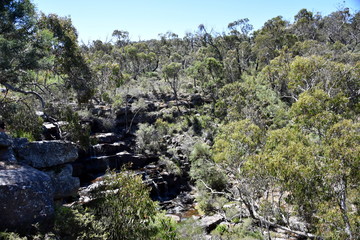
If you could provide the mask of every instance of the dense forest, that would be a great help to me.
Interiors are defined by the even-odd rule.
[[[24,137],[31,141],[43,140],[44,122],[62,122],[60,139],[74,142],[83,153],[93,144],[94,130],[88,119],[94,120],[109,132],[124,133],[133,136],[135,152],[150,156],[157,156],[168,172],[188,177],[188,182],[195,199],[195,208],[200,216],[222,215],[223,222],[208,234],[196,226],[192,217],[179,223],[168,218],[158,204],[150,198],[149,191],[137,174],[133,175],[123,166],[120,171],[105,180],[116,194],[101,198],[96,206],[58,207],[52,229],[45,233],[39,230],[33,237],[5,231],[0,235],[6,239],[42,239],[46,234],[47,239],[206,239],[276,239],[276,229],[280,230],[290,239],[360,239],[360,12],[352,12],[345,7],[326,16],[302,8],[291,23],[278,16],[268,20],[260,29],[254,30],[249,20],[245,18],[229,23],[225,32],[215,32],[201,24],[193,33],[188,33],[182,38],[171,32],[159,34],[159,39],[131,42],[128,31],[114,30],[111,41],[103,42],[99,40],[79,45],[77,31],[70,18],[36,11],[30,0],[3,0],[0,4],[0,119],[7,133],[16,138]],[[135,118],[150,109],[152,103],[167,104],[168,108],[154,119],[136,123]],[[98,104],[109,110],[106,116],[96,116],[93,110]],[[120,111],[129,114],[124,125],[119,125],[116,116]],[[182,144],[176,147],[170,144],[176,140]],[[294,226],[294,218],[301,226]],[[182,166],[186,160],[188,167]]]

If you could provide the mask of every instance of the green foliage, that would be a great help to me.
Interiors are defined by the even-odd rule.
[[[43,120],[38,116],[37,116],[35,111],[29,108],[26,104],[16,103],[10,103],[4,105],[0,111],[0,115],[1,115],[6,126],[6,130],[10,132],[14,137],[25,137],[32,141],[41,139],[42,127]]]
[[[284,102],[282,102],[279,96],[275,91],[271,90],[267,84],[263,84],[257,79],[251,77],[247,77],[244,82],[237,82],[225,85],[220,92],[221,99],[218,103],[216,109],[218,117],[231,121],[234,121],[246,119],[250,120],[264,128],[277,128],[286,125],[288,118],[288,114],[287,110],[288,108]]]
[[[168,217],[161,213],[158,213],[155,218],[153,222],[153,226],[156,230],[156,234],[150,239],[163,240],[179,240],[177,229],[178,227],[176,222],[170,217]]]
[[[331,98],[322,90],[316,89],[312,91],[307,91],[301,94],[298,101],[292,105],[290,112],[293,117],[294,121],[302,126],[306,127],[310,130],[315,130],[318,135],[322,137],[327,129],[342,118],[342,116],[346,117],[347,106],[348,100],[344,95],[340,94]]]
[[[81,103],[87,102],[94,94],[94,83],[92,80],[92,75],[90,69],[83,56],[77,43],[77,33],[75,28],[72,24],[71,19],[66,17],[60,17],[55,14],[46,15],[42,14],[38,24],[41,29],[50,31],[57,40],[52,47],[53,53],[55,56],[55,64],[54,66],[59,73],[66,79],[66,85],[74,89],[77,94],[77,100]]]
[[[153,125],[139,123],[136,135],[137,151],[146,154],[176,154],[176,149],[167,149],[164,137],[186,132],[188,136],[184,139],[180,149],[191,161],[190,176],[197,186],[199,206],[204,212],[224,211],[223,204],[229,200],[219,195],[240,201],[254,219],[259,214],[280,224],[287,224],[286,218],[293,214],[309,224],[309,230],[323,238],[336,239],[354,238],[360,235],[359,218],[359,145],[360,31],[360,13],[351,13],[349,9],[344,8],[325,16],[302,9],[296,14],[294,24],[278,16],[267,21],[262,28],[250,34],[252,28],[247,18],[234,21],[228,25],[228,31],[221,34],[210,32],[201,24],[196,34],[188,33],[183,39],[170,32],[160,35],[160,40],[131,42],[127,31],[114,30],[114,42],[95,41],[80,47],[77,42],[77,32],[70,18],[54,15],[37,14],[33,4],[27,0],[4,0],[0,7],[0,85],[6,88],[0,92],[0,115],[8,130],[16,137],[26,137],[32,140],[40,140],[42,120],[34,113],[40,106],[30,96],[37,98],[47,114],[69,123],[63,128],[65,137],[86,149],[90,145],[89,128],[80,124],[82,110],[76,112],[66,105],[76,98],[79,103],[85,103],[95,95],[95,99],[112,105],[113,109],[123,107],[129,95],[140,99],[130,105],[134,115],[146,110],[145,99],[168,103],[171,93],[175,98],[177,106],[161,109],[162,117]],[[177,239],[204,238],[202,230],[188,222],[175,231],[175,225],[163,216],[157,216],[153,203],[147,198],[148,190],[142,187],[140,178],[121,174],[108,182],[111,189],[104,193],[96,217],[92,213],[79,209],[64,209],[57,216],[68,224],[56,224],[58,234],[67,238],[73,234],[79,239],[90,239],[107,230],[110,239]],[[219,226],[214,233],[220,239],[251,239],[249,228],[237,224],[232,227]],[[192,109],[188,108],[186,98],[193,93],[200,94],[205,104]],[[180,174],[179,166],[167,156],[161,159],[172,173]],[[101,119],[107,129],[112,130],[114,121]],[[199,144],[192,145],[201,137],[209,145]],[[280,195],[278,202],[269,199],[271,194]],[[259,234],[251,238],[262,238]],[[213,191],[223,191],[220,195]]]
[[[234,225],[227,225],[221,224],[216,227],[216,229],[211,232],[211,235],[215,237],[219,237],[219,239],[228,240],[245,239],[247,240],[264,239],[264,236],[258,231],[254,228],[252,227],[252,223],[251,219],[245,219],[242,223]]]
[[[75,208],[61,207],[57,207],[55,213],[54,232],[56,236],[64,240],[69,239],[75,239],[79,240],[84,239],[107,239],[107,233],[105,232],[103,227],[100,223],[95,217],[95,215],[88,210],[82,208],[82,207]]]
[[[221,129],[215,140],[212,150],[215,162],[223,162],[228,164],[240,167],[247,158],[251,155],[255,154],[261,145],[262,141],[263,133],[259,127],[248,120],[244,120],[236,122],[232,122],[221,127]]]
[[[141,176],[137,176],[130,172],[123,172],[116,174],[114,173],[106,175],[104,187],[97,190],[98,201],[96,211],[103,228],[107,234],[107,239],[114,239],[118,240],[122,239],[126,240],[135,239],[148,239],[155,235],[157,232],[152,223],[155,219],[157,212],[157,208],[156,203],[151,200],[149,189],[142,182]]]
[[[91,144],[90,139],[90,129],[89,127],[85,125],[85,126],[80,123],[80,118],[79,113],[74,111],[69,107],[68,107],[64,109],[63,109],[61,113],[60,113],[63,119],[65,119],[67,123],[64,127],[65,130],[68,134],[67,138],[71,141],[75,142],[76,143],[81,147],[86,150]]]
[[[142,124],[139,124],[139,129],[135,132],[136,138],[136,147],[138,151],[142,153],[146,153],[150,154],[151,153],[155,153],[159,150],[161,137],[156,129],[155,129],[154,125],[150,125],[146,123]]]
[[[225,174],[219,170],[212,160],[209,146],[203,143],[196,143],[190,155],[191,166],[190,173],[191,178],[199,182],[196,184],[199,186],[203,186],[204,183],[212,189],[221,191],[225,188],[227,184],[227,180]]]
[[[5,240],[27,240],[27,237],[19,237],[21,236],[16,233],[10,232],[0,232],[0,239]]]

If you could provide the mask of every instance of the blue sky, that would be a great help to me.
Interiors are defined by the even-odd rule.
[[[165,33],[171,31],[177,34],[181,37],[187,32],[194,32],[200,24],[204,24],[208,29],[213,29],[218,32],[226,31],[228,23],[244,18],[248,18],[255,29],[259,29],[268,20],[279,15],[283,16],[285,20],[293,21],[293,18],[300,9],[305,8],[314,12],[320,12],[323,16],[337,10],[339,6],[344,5],[344,0],[230,0],[99,0],[32,0],[38,10],[47,14],[51,13],[55,13],[61,16],[70,16],[74,25],[77,29],[79,34],[79,40],[85,42],[99,39],[103,41],[110,41],[112,32],[116,29],[128,31],[132,40],[145,40],[154,38],[157,39],[159,33]],[[360,0],[345,0],[345,6],[350,8],[352,12],[360,10]]]

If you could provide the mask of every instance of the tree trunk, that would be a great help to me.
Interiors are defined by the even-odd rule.
[[[352,234],[350,222],[347,213],[347,208],[346,201],[347,197],[346,194],[347,186],[347,182],[345,177],[343,177],[341,185],[341,189],[339,195],[339,205],[343,220],[345,225],[345,229],[344,230],[345,232],[348,236],[350,240],[354,239]]]

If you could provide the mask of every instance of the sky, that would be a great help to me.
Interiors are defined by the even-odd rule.
[[[208,31],[212,29],[216,32],[223,32],[227,30],[227,25],[231,22],[245,18],[249,18],[249,23],[253,25],[255,30],[261,28],[266,21],[274,17],[281,15],[286,20],[292,22],[296,14],[303,8],[320,13],[324,16],[336,11],[342,6],[348,7],[352,13],[360,10],[360,0],[264,0],[59,0],[32,0],[38,10],[46,14],[53,13],[63,17],[71,17],[73,23],[79,34],[79,42],[89,43],[94,40],[110,41],[113,30],[119,30],[128,31],[132,41],[155,39],[159,39],[158,34],[170,31],[179,35],[179,37],[183,37],[186,32],[194,32],[200,24],[204,24]]]

